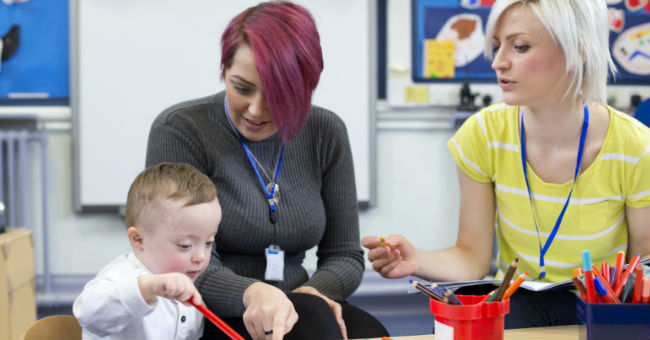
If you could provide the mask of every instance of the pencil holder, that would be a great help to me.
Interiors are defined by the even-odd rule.
[[[608,303],[587,303],[576,295],[576,308],[579,327],[579,333],[580,339],[598,340],[599,339],[650,339],[650,304],[644,303],[624,303],[620,304]]]
[[[484,296],[460,295],[456,295],[464,305],[454,305],[443,303],[430,298],[430,312],[435,315],[435,336],[436,340],[446,339],[449,340],[462,340],[466,339],[487,340],[501,340],[504,336],[504,317],[509,311],[509,306],[510,299],[496,302],[478,303],[483,300]]]

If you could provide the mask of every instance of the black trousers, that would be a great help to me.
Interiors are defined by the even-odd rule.
[[[298,315],[299,319],[290,332],[285,335],[283,339],[288,340],[299,340],[342,339],[341,331],[332,311],[327,303],[321,298],[310,294],[294,293],[287,293],[287,297],[291,300]],[[348,338],[371,338],[389,336],[388,332],[380,322],[369,313],[345,302],[341,302],[343,318],[347,328]],[[202,339],[229,339],[228,336],[206,319]],[[232,328],[247,339],[251,339],[240,316],[233,318],[221,318]]]
[[[575,293],[568,291],[557,291],[535,292],[520,288],[510,297],[510,311],[505,318],[505,329],[551,326],[568,325],[577,324],[576,304]],[[454,293],[464,295],[482,295],[487,294],[496,287],[492,285],[479,285],[481,286],[465,287],[460,288]]]

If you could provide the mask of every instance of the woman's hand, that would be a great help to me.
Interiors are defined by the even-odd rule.
[[[365,247],[369,249],[368,258],[371,261],[373,269],[380,273],[383,276],[387,278],[400,278],[405,276],[414,274],[417,270],[416,251],[415,247],[401,235],[391,235],[385,239],[384,246],[380,246],[380,238],[377,236],[364,236],[360,243]]]
[[[290,331],[298,320],[298,316],[293,305],[284,292],[277,288],[262,282],[256,282],[247,288],[243,295],[243,303],[246,309],[243,315],[243,320],[247,330],[253,339],[271,339],[278,340],[282,339],[284,335]]]
[[[322,298],[329,305],[333,312],[336,320],[340,327],[341,332],[343,339],[347,339],[347,331],[345,323],[343,319],[342,313],[342,309],[341,305],[337,302],[327,297],[322,294],[316,289],[312,287],[308,286],[302,286],[293,290],[294,293],[300,293],[311,294]]]

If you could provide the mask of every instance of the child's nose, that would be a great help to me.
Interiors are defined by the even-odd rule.
[[[194,253],[192,259],[195,262],[202,262],[206,260],[206,257],[207,259],[209,255],[209,251],[205,251],[201,250]]]

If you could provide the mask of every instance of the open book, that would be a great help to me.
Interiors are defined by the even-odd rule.
[[[573,283],[570,279],[563,281],[554,283],[533,281],[525,281],[521,283],[520,288],[522,288],[533,291],[569,290],[573,288]],[[489,284],[499,285],[502,280],[492,279],[485,279],[481,280],[460,281],[444,282],[436,282],[437,285],[453,290],[462,287],[478,285]]]
[[[563,281],[554,283],[534,281],[525,281],[521,283],[520,288],[522,288],[533,291],[548,291],[569,290],[574,289],[573,283],[571,279],[568,279]],[[460,281],[440,282],[436,282],[437,285],[453,290],[462,287],[486,284],[492,284],[499,285],[502,280],[492,279],[485,279],[481,280]],[[639,264],[650,264],[650,258],[639,261]],[[623,267],[627,269],[627,264]]]

